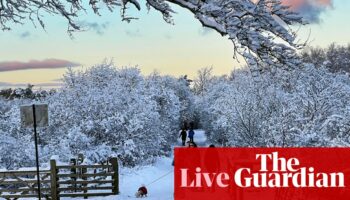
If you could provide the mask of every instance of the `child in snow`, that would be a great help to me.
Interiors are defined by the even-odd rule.
[[[142,185],[138,190],[138,192],[134,195],[138,198],[147,197],[147,192],[148,194],[147,187],[146,189],[145,185]]]
[[[197,147],[197,144],[194,142],[190,142],[189,140],[188,145],[188,147]]]
[[[187,132],[186,132],[185,128],[183,128],[179,136],[180,138],[181,136],[182,141],[182,145],[185,146],[187,136]]]

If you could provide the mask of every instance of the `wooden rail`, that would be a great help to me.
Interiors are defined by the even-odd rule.
[[[50,170],[41,170],[40,173],[42,197],[46,199],[58,200],[62,197],[82,197],[86,198],[96,196],[102,196],[115,195],[119,194],[119,185],[118,162],[117,158],[111,158],[107,164],[103,165],[57,165],[55,160],[50,160]],[[0,199],[2,198],[7,199],[32,198],[38,197],[37,183],[36,176],[36,171],[5,171],[0,173]]]
[[[35,170],[31,171],[8,171],[0,172],[0,198],[8,199],[29,198],[37,197],[38,195],[36,175],[36,171]],[[42,186],[41,192],[43,197],[49,199],[51,190],[50,185],[51,180],[49,180],[50,176],[50,170],[41,170],[39,174],[40,174],[40,178]]]
[[[114,174],[112,173],[94,173],[90,174],[57,174],[57,177],[64,178],[64,177],[79,178],[97,177],[101,176],[104,177],[112,176]]]

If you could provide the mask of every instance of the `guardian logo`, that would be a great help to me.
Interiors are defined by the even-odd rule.
[[[350,199],[350,189],[347,187],[346,182],[350,176],[350,149],[342,148],[244,148],[204,148],[200,149],[188,148],[179,148],[175,150],[175,200],[182,199],[243,199],[282,200],[284,195],[289,195],[289,199]]]

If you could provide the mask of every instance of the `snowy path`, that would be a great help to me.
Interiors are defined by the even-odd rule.
[[[141,184],[145,184],[148,189],[149,194],[147,200],[173,200],[174,187],[173,174],[172,158],[159,158],[156,163],[151,166],[147,166],[137,169],[120,169],[120,195],[116,196],[100,197],[90,198],[96,200],[96,199],[107,200],[117,199],[126,200],[133,200],[140,199],[134,197],[137,190],[141,185]],[[201,130],[195,130],[194,140],[199,146],[207,146],[206,141],[205,131]],[[155,180],[161,177],[166,174],[168,175],[160,179],[156,183],[151,183]],[[181,140],[179,139],[177,145],[181,146]],[[68,198],[60,198],[63,199],[70,199]],[[153,184],[146,185],[150,183]]]

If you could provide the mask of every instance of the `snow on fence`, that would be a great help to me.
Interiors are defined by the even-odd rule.
[[[0,172],[0,198],[11,199],[24,198],[28,198],[37,197],[37,184],[36,173],[38,173],[34,170],[32,171],[10,171]],[[44,170],[40,171],[41,186],[42,184],[41,192],[43,197],[47,197],[50,196],[50,182],[51,184],[50,175],[51,175],[49,170]]]
[[[41,190],[41,196],[47,199],[58,200],[62,197],[82,197],[86,198],[94,196],[106,196],[119,194],[119,184],[118,163],[117,158],[111,158],[107,164],[91,165],[57,165],[55,160],[50,160],[50,170],[40,170]],[[5,171],[0,173],[0,198],[11,199],[38,197],[38,193],[36,175],[36,171]]]

